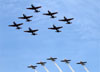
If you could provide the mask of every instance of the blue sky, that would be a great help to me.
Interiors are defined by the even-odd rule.
[[[39,61],[45,61],[47,62],[46,66],[50,71],[51,72],[58,72],[57,68],[55,67],[51,61],[47,61],[46,58],[51,57],[56,57],[59,59],[55,62],[62,68],[63,72],[71,72],[69,68],[68,68],[66,64],[60,62],[60,60],[65,58],[70,59],[72,60],[70,64],[76,72],[85,72],[85,71],[81,65],[76,65],[76,62],[78,62],[81,60],[86,61],[88,62],[86,66],[90,71],[91,72],[99,72],[100,62],[99,50],[100,46],[100,21],[99,23],[100,15],[100,9],[99,5],[100,1],[98,0],[72,0],[45,0],[47,1],[39,0],[24,0],[26,1],[19,0],[21,1],[15,0],[0,0],[0,26],[0,72],[33,72],[33,70],[32,69],[28,69],[27,66],[31,64],[36,65],[35,63]],[[74,23],[70,25],[68,25],[62,22],[60,22],[57,20],[63,18],[63,16],[70,18],[72,17],[75,18],[72,22]],[[11,24],[12,24],[13,21],[15,21],[18,23],[23,23],[25,24],[21,27],[24,29],[20,30],[16,30],[15,28],[11,28],[7,26]],[[34,13],[33,11],[27,10],[26,9],[28,6],[29,8],[31,4],[33,4],[36,6],[41,6],[43,7],[39,10],[42,12],[38,13]],[[47,10],[54,12],[56,11],[59,12],[56,16],[58,17],[55,19],[51,19],[51,18],[47,16],[43,16],[42,14],[47,12]],[[31,34],[25,33],[23,31],[28,29],[28,27],[31,27],[33,29],[39,29],[38,35],[36,36],[32,36]],[[63,26],[64,28],[60,30],[62,31],[61,33],[57,33],[51,30],[48,30],[48,27],[50,27],[54,24],[58,26]],[[23,13],[27,15],[33,15],[32,22],[25,22],[25,20],[19,20],[18,17],[22,16]],[[45,70],[40,66],[39,65],[37,69],[38,71],[39,72],[45,72]]]

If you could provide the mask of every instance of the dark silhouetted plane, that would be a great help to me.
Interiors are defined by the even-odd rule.
[[[77,64],[86,65],[84,64],[88,62],[85,62],[79,61],[81,62],[77,63]]]
[[[20,29],[22,28],[18,26],[23,25],[23,23],[16,24],[18,23],[14,22],[13,21],[13,25],[7,25],[11,27],[16,27],[16,29]]]
[[[61,62],[70,63],[71,60],[63,59],[65,60],[61,60]]]
[[[34,32],[38,31],[38,29],[34,30],[32,30],[29,26],[29,30],[27,31],[23,31],[25,32],[32,33],[32,35],[38,35]]]
[[[57,58],[49,57],[51,58],[47,58],[47,60],[55,61]]]
[[[47,63],[45,62],[37,62],[39,63],[35,63],[38,64],[45,65]]]
[[[29,68],[36,69],[37,66],[30,65],[30,66],[27,67]]]
[[[35,12],[39,12],[41,11],[37,10],[43,6],[40,6],[36,7],[32,4],[30,8],[25,8],[31,10],[35,10]]]
[[[57,30],[55,31],[58,32],[62,32],[58,29],[63,28],[62,26],[58,27],[57,28],[54,24],[53,27],[47,29]]]
[[[44,13],[43,15],[47,15],[52,17],[50,18],[56,18],[56,16],[53,16],[59,12],[50,12],[48,9],[48,13]]]
[[[27,16],[24,14],[23,13],[23,17],[17,17],[20,19],[26,19],[27,22],[33,21],[28,18],[34,17],[32,16]]]
[[[60,19],[59,21],[63,21],[68,23],[65,24],[71,24],[73,22],[69,22],[75,18],[69,18],[69,19],[64,16],[64,19]]]

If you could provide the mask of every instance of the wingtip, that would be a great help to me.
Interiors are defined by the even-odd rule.
[[[26,9],[28,9],[27,7]]]
[[[58,12],[55,13],[58,14]]]
[[[26,32],[25,30],[24,32]]]
[[[21,23],[22,26],[24,23]]]
[[[39,7],[42,8],[42,6]]]
[[[9,25],[8,25],[9,27],[11,26]]]

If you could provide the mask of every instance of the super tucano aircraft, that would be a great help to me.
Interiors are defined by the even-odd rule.
[[[79,61],[81,62],[77,63],[77,64],[86,65],[84,64],[88,62],[85,62]]]
[[[58,32],[62,32],[58,29],[63,28],[62,26],[58,27],[57,28],[54,24],[53,27],[47,29],[57,30],[55,31]]]
[[[60,19],[59,21],[68,22],[65,24],[71,24],[73,22],[69,22],[75,18],[69,18],[69,19],[64,16],[64,19]]]
[[[39,63],[35,63],[38,64],[45,65],[47,63],[45,62],[37,62]]]
[[[32,33],[32,35],[38,35],[34,32],[38,31],[38,29],[34,30],[32,30],[29,26],[29,30],[27,31],[23,31],[25,32]]]
[[[33,21],[28,18],[34,17],[32,16],[27,16],[24,14],[23,13],[23,17],[17,17],[20,19],[26,19],[27,22]]]
[[[27,67],[29,68],[36,69],[37,66],[30,65],[30,66]]]
[[[35,10],[35,12],[39,12],[41,11],[37,10],[43,6],[40,6],[36,7],[32,4],[30,8],[25,8],[31,10]]]
[[[11,27],[16,27],[16,29],[21,29],[21,27],[18,27],[24,24],[22,23],[17,24],[16,22],[13,22],[13,25],[7,25]]]
[[[71,60],[63,59],[65,60],[61,60],[61,62],[70,63]]]
[[[48,13],[44,13],[43,15],[51,16],[51,18],[56,18],[56,16],[53,16],[59,12],[52,12],[48,10]]]

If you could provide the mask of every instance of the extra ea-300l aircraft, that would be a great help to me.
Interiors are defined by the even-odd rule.
[[[71,24],[73,22],[69,22],[75,18],[69,18],[69,19],[64,16],[64,19],[60,19],[59,21],[68,22],[65,24]]]
[[[24,24],[22,23],[17,24],[16,22],[13,22],[13,25],[7,25],[11,27],[16,27],[16,29],[21,29],[21,27],[18,27]]]
[[[47,29],[57,30],[55,31],[58,32],[62,32],[58,29],[64,28],[62,26],[58,27],[57,28],[54,24],[53,27]]]
[[[26,19],[27,22],[33,21],[28,18],[34,17],[32,16],[27,16],[24,14],[23,13],[23,17],[17,17],[20,19]]]
[[[29,26],[29,30],[23,32],[33,33],[31,34],[33,35],[38,35],[34,32],[38,31],[38,29],[32,30]]]
[[[52,12],[48,10],[48,13],[44,13],[43,15],[51,16],[51,18],[56,18],[56,16],[53,16],[59,12]]]
[[[32,3],[30,8],[25,8],[31,10],[35,10],[35,12],[39,12],[41,11],[37,10],[43,6],[39,6],[35,7]]]

